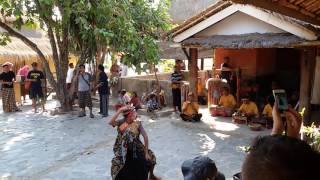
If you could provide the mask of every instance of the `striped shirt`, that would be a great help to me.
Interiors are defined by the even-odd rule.
[[[171,76],[172,88],[176,89],[174,88],[178,88],[180,87],[180,83],[178,82],[182,81],[182,73],[176,72],[172,73]]]

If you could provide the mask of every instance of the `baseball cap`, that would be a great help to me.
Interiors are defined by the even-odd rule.
[[[212,176],[216,171],[216,177],[215,175],[214,180],[225,180],[225,176],[217,170],[217,168],[213,160],[212,161],[209,157],[203,156],[198,156],[196,158],[184,161],[181,168],[184,178],[184,180],[205,180],[208,178],[212,177]]]

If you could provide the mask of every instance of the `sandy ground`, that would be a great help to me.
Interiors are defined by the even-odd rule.
[[[35,114],[31,112],[30,106],[23,106],[23,112],[15,113],[6,113],[0,112],[0,179],[30,179],[34,180],[39,179],[73,179],[94,180],[111,179],[110,174],[111,160],[113,156],[112,148],[116,135],[116,130],[106,124],[109,118],[102,118],[97,113],[98,109],[94,109],[96,116],[93,120],[88,117],[82,118],[78,118],[75,112],[66,115],[52,116],[47,113],[42,113]],[[183,161],[199,155],[207,155],[215,161],[219,170],[225,174],[229,180],[234,174],[240,171],[245,154],[239,147],[248,145],[252,139],[258,135],[265,135],[271,132],[267,130],[256,132],[250,131],[246,126],[232,124],[230,118],[215,118],[211,117],[207,114],[205,109],[201,109],[204,114],[203,122],[197,123],[189,123],[183,122],[179,119],[177,114],[171,113],[166,114],[153,120],[144,115],[140,116],[149,136],[150,142],[150,148],[155,152],[157,159],[156,174],[162,177],[163,180],[176,180],[183,179],[180,168]],[[49,109],[54,107],[55,103],[51,101],[47,106]]]

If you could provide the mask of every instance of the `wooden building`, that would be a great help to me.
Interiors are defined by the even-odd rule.
[[[264,78],[276,79],[283,88],[299,92],[300,109],[306,108],[305,121],[309,122],[311,114],[311,101],[314,103],[319,103],[319,78],[314,74],[319,74],[319,68],[320,54],[320,1],[308,0],[258,0],[221,0],[214,3],[203,11],[187,20],[183,23],[172,30],[170,35],[175,43],[180,43],[183,48],[188,49],[188,58],[192,67],[190,71],[190,83],[192,91],[197,92],[197,62],[199,49],[211,49],[212,55],[215,59],[215,68],[219,69],[224,57],[228,56],[230,59],[230,66],[242,71],[241,83],[248,79],[253,79],[257,81]],[[238,93],[238,97],[242,94]]]

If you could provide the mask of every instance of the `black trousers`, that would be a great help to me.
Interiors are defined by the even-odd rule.
[[[179,88],[175,89],[172,89],[173,105],[174,107],[177,106],[179,111],[181,112],[181,89]]]
[[[101,94],[99,95],[100,97],[100,111],[102,115],[107,116],[108,116],[108,103],[109,95],[105,95]]]

